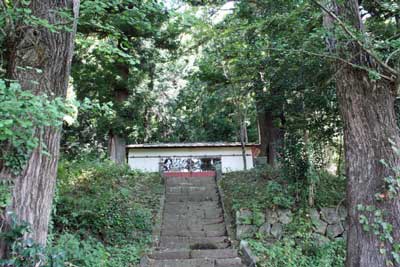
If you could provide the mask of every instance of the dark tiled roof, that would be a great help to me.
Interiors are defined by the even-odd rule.
[[[135,144],[127,145],[127,148],[187,148],[206,147],[240,147],[242,143],[236,142],[230,142],[232,143],[226,142],[199,142],[195,143],[159,143],[139,144]],[[247,142],[246,147],[253,146],[258,146],[258,144],[252,143],[248,143]]]

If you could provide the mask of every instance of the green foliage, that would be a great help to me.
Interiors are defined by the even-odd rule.
[[[109,266],[126,267],[135,267],[140,260],[141,257],[143,253],[146,249],[145,244],[141,245],[139,245],[135,243],[136,244],[117,245],[110,247],[107,248],[107,250],[112,257],[110,257],[109,262]]]
[[[110,132],[125,138],[129,142],[137,143],[160,137],[159,130],[163,120],[159,115],[164,113],[164,103],[158,99],[166,92],[162,86],[157,86],[156,82],[159,78],[159,69],[164,70],[162,64],[174,60],[178,45],[178,36],[188,27],[182,15],[171,10],[166,9],[161,1],[117,0],[89,0],[81,3],[81,8],[77,38],[75,63],[72,67],[73,82],[77,97],[81,101],[87,97],[100,105],[112,103],[109,107],[112,112],[112,116],[104,116],[98,113],[88,113],[84,111],[78,118],[79,126],[69,127],[66,136],[66,145],[62,147],[74,157],[78,154],[76,149],[68,150],[69,146],[82,147],[92,147],[103,150],[106,138]]]
[[[276,242],[272,246],[262,241],[254,240],[249,241],[250,246],[259,258],[259,266],[264,267],[280,267],[284,266],[291,267],[343,267],[345,258],[345,245],[343,241],[336,241],[320,246],[315,245],[313,251],[308,251],[308,253],[292,239],[286,237],[284,240]]]
[[[44,127],[48,126],[59,127],[62,123],[62,118],[68,111],[61,98],[51,99],[44,95],[38,96],[32,94],[31,92],[22,90],[18,84],[14,82],[7,83],[4,80],[0,80],[0,146],[1,150],[0,155],[0,161],[4,161],[4,164],[16,171],[20,170],[28,158],[29,154],[35,148],[40,147],[42,153],[46,153],[46,148],[37,136],[43,133]]]
[[[144,252],[148,250],[151,243],[155,215],[159,208],[159,199],[163,192],[163,187],[160,182],[159,174],[142,173],[130,170],[127,166],[120,166],[108,161],[93,160],[89,158],[85,160],[67,161],[60,161],[58,172],[57,197],[53,214],[53,231],[55,248],[65,247],[66,259],[77,266],[108,266],[123,267],[136,266]],[[75,254],[73,250],[83,250],[82,253]]]
[[[35,267],[39,266],[46,267],[63,267],[68,266],[97,267],[102,267],[111,266],[107,264],[109,256],[102,243],[91,238],[85,240],[81,240],[76,236],[71,234],[65,233],[58,237],[56,244],[51,244],[46,248],[33,242],[32,239],[23,238],[23,235],[31,231],[29,224],[18,222],[13,216],[13,222],[9,230],[1,234],[1,238],[5,239],[10,247],[10,254],[6,260],[0,260],[0,266],[9,267]]]
[[[268,167],[266,168],[257,168],[243,172],[234,172],[225,174],[221,181],[221,185],[225,193],[228,204],[234,210],[238,210],[243,208],[247,208],[255,210],[263,210],[267,207],[272,207],[291,208],[294,203],[294,199],[283,179],[279,177],[277,171]]]
[[[108,131],[106,123],[114,119],[116,115],[112,102],[105,103],[101,103],[97,100],[90,100],[89,98],[85,98],[80,105],[76,120],[74,123],[67,125],[63,128],[64,133],[64,137],[61,141],[61,145],[64,158],[74,160],[84,160],[100,158],[105,158],[106,155]]]
[[[226,196],[227,205],[231,207],[235,211],[240,209],[263,210],[266,208],[285,208],[292,209],[295,207],[305,207],[307,204],[307,189],[305,180],[303,184],[286,176],[288,167],[282,168],[258,167],[248,171],[235,172],[224,174],[221,184]],[[344,177],[338,177],[325,171],[317,171],[315,174],[318,178],[315,184],[315,205],[319,207],[327,207],[336,206],[344,202],[345,194],[346,181]],[[299,197],[298,201],[295,200]]]
[[[11,199],[10,185],[9,182],[4,180],[0,180],[0,210],[2,210],[6,208],[10,203]]]
[[[321,245],[315,236],[312,223],[307,211],[309,207],[306,206],[307,201],[294,202],[297,192],[296,181],[285,177],[287,172],[282,169],[267,168],[257,168],[252,170],[225,174],[220,182],[224,193],[224,205],[233,214],[240,209],[249,209],[253,211],[252,216],[247,218],[245,224],[261,225],[263,221],[260,215],[267,208],[287,208],[292,210],[292,221],[288,224],[283,226],[283,234],[284,238],[271,244],[270,236],[265,236],[261,233],[257,233],[253,238],[247,239],[253,251],[259,259],[258,264],[263,267],[278,267],[285,266],[300,267],[304,266],[323,267],[343,267],[345,259],[345,242],[340,239]],[[340,180],[336,177],[325,172],[317,172],[318,177],[316,201],[316,206],[337,205],[344,196],[344,191],[336,192],[344,187],[344,180]]]
[[[309,217],[307,217],[307,213],[300,209],[294,213],[293,219],[290,224],[285,226],[285,231],[284,238],[272,244],[262,236],[259,236],[255,239],[250,239],[249,244],[259,259],[260,266],[265,267],[278,267],[285,266],[300,267],[304,266],[321,267],[343,267],[345,259],[345,240],[335,240],[322,245],[317,243],[318,241],[313,238],[312,233],[312,225]]]
[[[85,161],[63,161],[59,163],[57,193],[53,215],[51,239],[46,249],[34,243],[29,239],[24,239],[23,235],[30,231],[29,225],[19,221],[13,216],[12,227],[7,231],[1,233],[0,237],[8,242],[11,248],[11,255],[7,260],[0,262],[0,266],[11,267],[36,267],[40,261],[42,267],[63,267],[67,266],[98,267],[123,267],[136,266],[144,252],[151,246],[152,230],[155,214],[158,210],[163,187],[158,174],[146,174],[132,171],[126,166],[119,166],[109,162],[93,161],[87,160]]]
[[[375,248],[379,250],[380,254],[385,255],[386,259],[386,266],[395,266],[400,263],[400,242],[396,240],[393,231],[395,227],[392,222],[396,220],[391,213],[384,209],[374,205],[368,205],[358,204],[357,207],[359,224],[361,224],[362,228],[365,232],[369,232],[377,237],[381,241],[381,246]],[[392,171],[392,175],[384,178],[385,184],[384,191],[375,193],[376,201],[379,203],[396,200],[400,195],[400,171],[399,167],[388,163],[381,159],[381,164],[386,168]],[[397,145],[391,140],[389,140],[395,153],[400,156],[400,150]]]
[[[107,251],[102,243],[90,237],[84,240],[80,240],[80,238],[72,234],[65,233],[58,237],[56,242],[50,249],[50,251],[60,251],[63,261],[63,265],[59,266],[71,266],[92,267],[96,266],[101,267],[106,267],[110,266],[108,262],[111,255]],[[54,261],[54,258],[51,259]]]
[[[90,234],[109,244],[115,244],[125,240],[137,242],[148,240],[151,234],[153,214],[159,206],[159,197],[162,192],[158,174],[150,175],[129,170],[127,166],[121,167],[110,162],[80,162],[76,163],[62,162],[59,169],[58,184],[59,182],[58,201],[54,221],[55,229],[72,231],[77,232],[84,236]]]
[[[315,195],[316,199],[315,200],[317,206],[322,207],[329,207],[336,206],[343,202],[345,198],[346,194],[346,177],[333,175],[325,171],[317,171],[318,179],[316,184]]]
[[[9,213],[11,220],[10,228],[6,231],[0,232],[0,239],[5,240],[10,249],[7,259],[0,259],[0,266],[9,267],[36,267],[40,262],[45,267],[61,267],[65,266],[63,263],[63,256],[57,251],[51,251],[55,254],[49,254],[44,247],[34,243],[32,239],[27,239],[23,237],[25,234],[30,232],[30,226],[26,223],[19,221],[13,213]]]

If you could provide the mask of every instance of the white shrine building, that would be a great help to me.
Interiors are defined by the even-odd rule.
[[[148,172],[157,172],[161,171],[168,172],[201,172],[214,170],[217,166],[221,168],[222,172],[239,171],[244,169],[244,160],[242,147],[240,143],[160,143],[158,144],[136,144],[127,146],[127,157],[130,168]],[[245,156],[247,169],[253,168],[254,164],[254,158],[259,151],[259,145],[253,144],[245,144]]]

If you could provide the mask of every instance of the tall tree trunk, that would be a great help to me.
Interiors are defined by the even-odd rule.
[[[356,209],[358,205],[375,206],[387,213],[385,221],[393,225],[393,234],[394,240],[400,241],[400,199],[379,201],[376,200],[376,194],[384,192],[385,188],[384,178],[394,174],[391,170],[383,166],[379,161],[384,160],[393,166],[400,166],[400,158],[393,150],[389,140],[394,140],[398,146],[400,143],[394,110],[394,85],[380,81],[376,82],[369,80],[368,73],[347,67],[340,72],[340,77],[337,81],[337,93],[344,125],[346,172],[348,181],[347,188],[347,201],[349,217],[349,228],[347,244],[347,267],[385,266],[386,257],[390,257],[391,245],[380,241],[380,236],[363,230],[360,220],[361,213]],[[388,251],[388,255],[384,256],[380,254],[379,250],[383,245]],[[370,222],[375,221],[371,213],[368,217]]]
[[[121,134],[115,132],[118,132],[114,129],[109,129],[108,149],[109,159],[117,164],[126,164],[126,138]],[[120,75],[123,77],[124,81],[121,83],[116,85],[116,87],[114,90],[114,99],[117,104],[121,104],[128,99],[130,94],[128,89],[127,82],[129,78],[129,66],[125,63],[116,63],[116,67]]]
[[[386,187],[384,177],[395,176],[392,170],[379,162],[383,160],[391,166],[400,166],[400,156],[393,150],[389,139],[393,140],[395,144],[400,145],[400,141],[394,108],[395,95],[397,90],[397,85],[393,82],[383,79],[375,81],[371,79],[366,71],[337,63],[338,72],[336,82],[338,99],[341,113],[344,124],[344,139],[347,183],[347,200],[349,224],[346,267],[355,267],[387,266],[387,261],[393,260],[391,253],[393,249],[391,242],[380,240],[382,234],[364,231],[360,218],[365,215],[370,225],[376,223],[373,212],[362,211],[356,207],[373,206],[383,211],[384,221],[392,225],[393,229],[391,235],[397,244],[400,239],[400,198],[387,199],[385,193]],[[377,66],[376,62],[355,40],[344,42],[338,48],[330,46],[331,50],[337,49],[340,56],[351,55],[353,64],[357,64],[374,70],[385,71]],[[339,17],[363,34],[363,25],[359,15],[359,5],[357,0],[346,0],[338,2],[333,1],[334,10]],[[379,202],[376,197],[379,192],[384,196]],[[330,40],[329,45],[335,44],[335,40]],[[383,230],[378,224],[379,231]],[[385,254],[379,253],[384,250]]]
[[[276,149],[276,134],[277,130],[274,126],[274,116],[272,112],[270,111],[266,111],[265,121],[267,132],[266,130],[267,146],[267,156],[268,160],[267,161],[269,165],[274,166],[275,166],[277,152]]]
[[[275,166],[277,162],[278,156],[278,150],[283,143],[283,138],[282,129],[275,127],[276,120],[282,118],[278,118],[270,111],[263,110],[259,112],[258,119],[259,123],[260,135],[260,141],[261,149],[260,156],[267,157],[267,163],[271,165],[271,166]]]
[[[247,170],[247,166],[246,149],[246,125],[245,120],[241,115],[240,124],[240,141],[241,145],[243,162],[244,170]]]
[[[109,137],[109,142],[108,146],[109,156],[110,160],[111,160],[118,164],[125,164],[126,162],[126,142],[125,138],[117,134],[115,134],[111,131],[110,130]]]
[[[49,97],[65,97],[69,78],[79,6],[79,0],[32,0],[29,4],[33,16],[47,20],[52,24],[66,24],[68,22],[54,11],[68,9],[73,19],[71,26],[71,31],[65,31],[53,32],[46,28],[27,25],[17,25],[16,39],[9,41],[12,45],[7,53],[10,55],[8,65],[8,77],[19,82],[24,90],[28,90],[38,95],[45,94]],[[6,209],[13,212],[19,220],[27,222],[31,225],[32,232],[25,236],[44,246],[47,240],[48,226],[55,186],[57,166],[59,156],[60,134],[60,128],[46,127],[36,130],[36,137],[43,142],[50,156],[43,155],[40,147],[33,151],[26,165],[20,174],[13,179],[12,205]],[[5,256],[4,247],[0,254]],[[8,222],[12,219],[7,215],[6,219]],[[40,72],[35,69],[40,69]]]
[[[267,157],[268,141],[267,134],[268,128],[267,130],[266,117],[266,112],[262,109],[264,108],[259,108],[258,111],[258,122],[259,132],[260,152],[260,156],[263,157]]]

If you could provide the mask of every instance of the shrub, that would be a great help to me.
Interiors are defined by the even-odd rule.
[[[50,250],[54,252],[50,254],[52,255],[57,255],[55,252],[61,253],[64,266],[95,267],[104,267],[109,266],[108,261],[109,255],[106,250],[102,243],[92,238],[88,238],[87,240],[81,240],[76,236],[72,234],[66,233],[60,236],[57,240],[55,244]],[[60,256],[57,260],[60,261]],[[53,261],[55,259],[51,258]]]
[[[224,201],[234,210],[245,208],[256,210],[263,210],[267,207],[272,207],[291,208],[294,203],[294,199],[290,190],[290,189],[285,182],[279,175],[279,170],[268,167],[258,168],[248,171],[234,172],[225,174],[221,181],[221,185],[224,191],[226,197]]]
[[[323,207],[336,206],[345,199],[346,191],[346,177],[333,175],[325,171],[320,171],[318,174],[319,179],[316,188],[316,199],[315,201],[317,206]]]
[[[269,245],[263,241],[255,240],[250,240],[249,243],[252,249],[259,259],[258,266],[263,267],[311,267],[343,267],[345,259],[345,246],[344,242],[340,240],[331,242],[321,246],[314,245],[314,251],[306,251],[292,239],[286,238],[271,245]]]
[[[83,236],[92,235],[106,243],[114,244],[124,240],[136,241],[145,239],[151,234],[153,214],[158,208],[160,195],[162,191],[159,175],[151,175],[129,170],[128,166],[119,166],[109,162],[83,162],[75,163],[65,162],[60,165],[58,187],[58,195],[54,223],[56,231],[71,231],[79,233]]]
[[[127,245],[108,247],[108,251],[112,256],[109,261],[109,266],[116,267],[132,267],[137,266],[136,263],[140,261],[141,255],[143,255],[146,250],[146,246],[145,246],[138,244],[125,244]]]
[[[49,244],[47,249],[36,243],[31,239],[27,239],[23,236],[31,231],[30,225],[26,223],[18,221],[11,213],[12,222],[9,230],[1,233],[0,237],[6,241],[10,248],[8,258],[0,261],[0,266],[9,267],[63,267],[68,266],[91,267],[98,267],[107,266],[108,258],[109,255],[102,244],[92,238],[85,240],[80,240],[77,236],[66,233],[61,235],[54,244]]]
[[[164,191],[158,174],[146,174],[131,170],[126,166],[120,166],[108,161],[87,160],[63,161],[59,163],[57,190],[53,215],[53,249],[57,251],[63,248],[64,261],[69,263],[65,266],[102,266],[123,267],[136,266],[142,256],[151,245],[152,233],[152,227],[154,223],[155,213],[159,211],[160,197]]]

